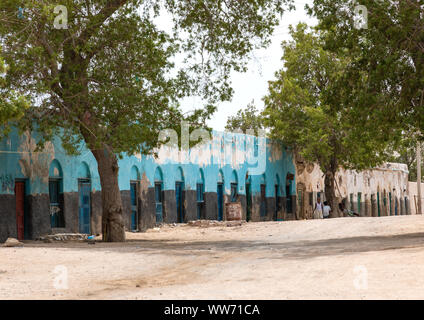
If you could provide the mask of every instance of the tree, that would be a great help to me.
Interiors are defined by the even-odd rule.
[[[246,109],[240,109],[235,116],[230,116],[227,121],[227,125],[226,125],[225,129],[229,131],[241,131],[246,134],[248,130],[254,130],[257,136],[259,130],[263,129],[263,125],[261,116],[259,110],[257,110],[254,104],[254,100],[253,102],[249,103]]]
[[[71,153],[76,153],[75,146],[83,140],[97,160],[102,190],[102,230],[104,241],[125,241],[122,213],[122,204],[118,183],[118,157],[124,153],[131,155],[137,152],[148,154],[158,145],[158,136],[163,129],[174,128],[184,117],[179,108],[178,99],[190,95],[202,96],[206,105],[204,110],[197,110],[187,119],[195,125],[202,125],[214,110],[216,102],[230,100],[232,93],[229,75],[231,70],[245,71],[248,53],[257,48],[266,46],[288,0],[257,0],[235,1],[194,0],[62,0],[63,6],[57,6],[57,1],[15,0],[3,0],[0,11],[0,38],[4,48],[4,56],[10,68],[7,80],[12,88],[31,97],[38,107],[28,114],[28,125],[30,129],[35,118],[45,141],[60,133],[65,149]],[[165,11],[172,17],[173,32],[161,31],[158,26],[158,18]],[[176,66],[175,61],[182,57],[184,61]]]
[[[407,165],[409,170],[409,181],[416,182],[417,180],[417,138],[415,132],[413,133],[404,133],[401,140],[399,144],[391,148],[393,155],[389,159],[390,162],[403,163]],[[424,167],[422,163],[422,171],[424,171]]]
[[[366,169],[377,165],[387,157],[385,151],[387,144],[383,135],[379,134],[379,128],[373,128],[372,123],[355,123],[351,121],[355,114],[355,110],[344,103],[345,92],[349,90],[349,79],[345,78],[344,70],[349,61],[345,55],[339,55],[324,49],[323,33],[311,32],[305,24],[299,24],[296,28],[290,27],[290,34],[294,40],[287,42],[283,42],[284,56],[283,54],[284,68],[276,73],[277,80],[269,82],[269,94],[264,98],[265,106],[264,114],[265,123],[271,130],[271,137],[281,139],[286,145],[290,146],[306,160],[318,164],[325,175],[325,195],[332,208],[337,208],[335,174],[342,167],[348,169]],[[332,217],[337,216],[337,211],[333,210]]]
[[[7,70],[6,66],[3,59],[0,55],[0,139],[7,134],[10,129],[9,122],[12,121],[17,120],[23,117],[25,108],[28,108],[28,104],[25,98],[21,96],[18,96],[7,88],[6,83],[4,76],[6,74]],[[1,46],[0,48],[0,52],[1,54]]]
[[[357,109],[357,120],[366,120],[370,114],[374,115],[375,126],[397,126],[408,132],[412,131],[418,133],[418,138],[423,139],[424,123],[424,0],[361,0],[360,5],[354,0],[314,0],[313,4],[309,9],[309,13],[315,16],[319,21],[318,29],[326,31],[325,47],[333,52],[348,52],[351,59],[346,71],[351,81],[352,89],[346,100]],[[358,81],[366,73],[366,82]]]

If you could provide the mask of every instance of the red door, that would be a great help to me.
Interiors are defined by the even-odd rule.
[[[24,210],[25,188],[25,183],[23,182],[15,182],[15,186],[16,208],[16,212],[17,230],[18,240],[23,240],[24,238]]]

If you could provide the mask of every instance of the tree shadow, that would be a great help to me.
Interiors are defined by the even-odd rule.
[[[234,240],[212,241],[192,241],[171,239],[149,240],[145,239],[139,240],[131,239],[124,243],[108,243],[98,242],[91,244],[84,242],[63,242],[45,243],[32,241],[25,244],[25,247],[40,248],[59,248],[73,250],[108,251],[114,251],[124,253],[134,253],[182,256],[205,255],[215,255],[220,252],[225,253],[232,252],[237,253],[262,252],[267,255],[272,259],[308,259],[325,256],[342,255],[400,249],[417,248],[424,248],[424,233],[412,233],[408,234],[380,236],[367,236],[317,240],[307,240],[283,242],[267,241],[247,241]]]

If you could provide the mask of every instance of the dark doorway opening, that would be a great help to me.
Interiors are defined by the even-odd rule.
[[[200,221],[200,219],[205,219],[204,214],[203,215],[204,211],[203,209],[204,207],[204,187],[203,183],[197,183],[196,189],[197,211],[197,217]]]
[[[252,200],[251,189],[251,185],[250,183],[246,183],[246,221],[248,222],[252,220]]]
[[[78,183],[79,187],[78,186],[79,192],[79,232],[83,234],[91,234],[91,222],[90,224],[91,216],[91,183],[89,179],[79,179]]]
[[[156,183],[155,181],[155,193],[156,213],[156,223],[162,223],[163,221],[163,217],[162,190],[162,182],[157,181]]]
[[[50,212],[51,228],[65,228],[65,222],[63,208],[62,179],[49,179],[49,188],[50,208]]]
[[[176,203],[177,215],[177,219],[178,223],[182,223],[185,221],[183,203],[183,182],[176,182],[176,188],[175,186],[176,194]]]
[[[27,237],[26,232],[27,231],[25,225],[26,221],[25,212],[26,212],[25,207],[25,182],[23,181],[15,181],[15,187],[16,209],[16,213],[17,235],[17,239],[19,240],[23,240]]]
[[[138,229],[138,182],[135,181],[131,181],[130,184],[131,204],[131,231],[137,231]]]
[[[223,194],[223,183],[218,183],[217,185],[217,189],[218,213],[218,221],[223,221],[223,203],[224,199]]]

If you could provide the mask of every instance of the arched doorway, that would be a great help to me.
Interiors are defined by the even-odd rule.
[[[261,177],[260,190],[260,215],[261,217],[265,217],[267,214],[266,195],[266,177],[264,173]]]
[[[204,174],[202,169],[200,169],[198,175],[196,184],[197,212],[197,217],[200,221],[200,219],[205,219],[204,210]]]
[[[275,197],[275,209],[274,220],[276,221],[280,220],[279,219],[278,215],[281,209],[280,198],[280,179],[278,174],[276,174],[275,183],[274,195]]]
[[[139,195],[138,197],[139,188],[140,174],[138,168],[134,165],[131,169],[130,188],[131,208],[130,227],[131,231],[136,231],[138,230],[139,210]]]
[[[155,171],[154,181],[155,189],[155,205],[156,223],[162,223],[163,221],[163,191],[162,193],[163,185],[163,175],[162,171],[160,167],[157,167]]]
[[[178,167],[175,182],[176,202],[177,218],[177,222],[182,224],[185,220],[184,200],[183,196],[184,186],[184,176],[183,171],[181,167]]]
[[[218,221],[223,221],[224,196],[224,176],[222,171],[220,170],[218,174],[217,189],[217,198],[218,206],[217,204],[218,214]]]
[[[251,177],[248,172],[246,175],[246,220],[247,222],[251,221],[252,217],[252,203],[251,184]]]
[[[49,170],[49,188],[50,210],[50,214],[51,228],[65,228],[65,223],[63,205],[63,172],[59,161],[55,159],[51,162]]]
[[[286,192],[286,213],[288,214],[292,214],[294,213],[293,209],[292,192],[293,187],[294,175],[290,173],[288,173],[286,177],[286,186],[285,190]]]
[[[230,202],[237,202],[238,196],[238,178],[237,173],[234,169],[231,176],[231,187]]]
[[[91,234],[91,177],[89,168],[86,162],[82,162],[78,169],[78,181],[79,203],[79,232],[85,234]]]
[[[297,208],[298,215],[300,219],[304,219],[306,215],[305,208],[306,196],[305,198],[306,190],[306,185],[303,183],[298,183],[297,186],[297,194],[298,210]]]

